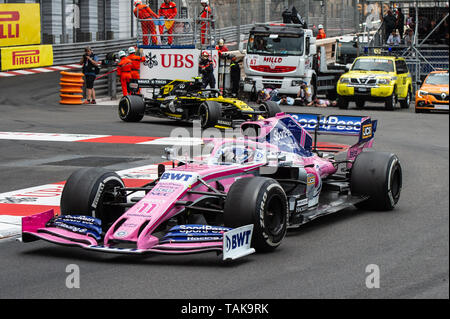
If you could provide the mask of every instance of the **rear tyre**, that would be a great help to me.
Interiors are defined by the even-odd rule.
[[[145,111],[145,103],[143,97],[138,95],[129,95],[121,98],[119,102],[118,112],[120,119],[126,122],[139,122],[144,117]]]
[[[91,216],[102,220],[102,227],[105,232],[114,221],[118,219],[124,212],[124,208],[119,206],[113,206],[105,203],[117,200],[111,193],[115,187],[124,187],[123,181],[116,173],[100,168],[83,168],[74,172],[67,181],[63,189],[60,202],[62,215],[80,215]],[[125,197],[119,202],[126,202]]]
[[[277,248],[287,233],[288,209],[287,200],[285,192],[278,182],[273,179],[264,177],[240,178],[232,185],[228,193],[227,200],[225,204],[224,222],[225,226],[234,228],[250,224],[254,224],[252,242],[252,246],[258,252],[268,252]]]
[[[221,115],[221,107],[220,103],[213,101],[205,101],[200,105],[199,110],[199,115],[202,129],[204,129],[216,126]]]
[[[411,89],[409,86],[407,95],[405,99],[400,101],[400,105],[402,109],[406,109],[410,107],[412,92],[411,94]]]
[[[368,196],[369,198],[365,201],[356,205],[359,208],[375,210],[392,210],[399,200],[402,186],[402,169],[398,157],[394,154],[383,152],[364,152],[359,154],[352,166],[351,175],[350,187],[353,195]]]
[[[274,117],[277,113],[281,113],[282,111],[280,107],[276,102],[272,101],[267,101],[265,102],[264,102],[260,105],[259,110],[262,111],[266,112],[265,117],[268,118]]]

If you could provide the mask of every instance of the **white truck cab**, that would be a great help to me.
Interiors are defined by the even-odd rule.
[[[291,24],[256,24],[250,31],[244,62],[245,79],[244,80],[244,92],[249,93],[258,91],[264,88],[271,87],[276,88],[281,94],[297,94],[299,89],[300,82],[303,81],[310,84],[311,89],[315,89],[316,85],[315,81],[317,76],[315,70],[314,61],[316,53],[316,40],[311,29],[303,29],[303,25]]]

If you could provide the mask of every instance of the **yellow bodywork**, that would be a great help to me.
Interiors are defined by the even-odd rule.
[[[395,87],[396,92],[395,93],[399,99],[403,99],[407,97],[408,89],[411,90],[412,86],[412,78],[409,72],[405,73],[398,73],[396,68],[394,66],[394,72],[378,71],[365,71],[357,70],[353,71],[351,70],[341,76],[337,84],[337,91],[338,95],[349,98],[355,96],[355,86],[367,90],[367,96],[370,92],[370,97],[381,98],[386,98],[392,95]],[[356,58],[353,64],[359,59],[382,59],[391,60],[394,65],[397,61],[404,60],[403,58],[397,58],[394,56],[364,56]],[[358,83],[356,84],[349,81],[357,81],[362,78],[369,78],[375,79],[376,83],[369,84],[363,83]]]

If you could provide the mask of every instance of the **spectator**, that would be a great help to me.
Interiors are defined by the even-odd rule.
[[[310,102],[311,104],[311,91],[309,87],[306,82],[302,82],[300,86],[299,92],[297,94],[296,103],[294,103],[301,106],[308,105]]]
[[[326,38],[326,34],[324,30],[323,25],[320,24],[318,27],[318,34],[316,38],[317,39],[324,39]]]
[[[202,88],[204,89],[209,85],[210,88],[213,89],[215,88],[216,82],[214,74],[214,66],[212,60],[210,59],[210,55],[206,50],[202,52],[199,64],[199,72],[202,76]]]
[[[270,101],[271,99],[271,94],[270,96],[271,89],[266,88],[259,91],[257,95],[257,99],[256,101],[258,104],[266,101]]]
[[[175,3],[169,0],[164,0],[164,1],[161,5],[158,13],[160,17],[164,17],[166,19],[171,20],[169,19],[174,19],[177,14],[177,8]],[[174,22],[173,20],[171,21],[165,21],[164,24],[159,26],[159,29],[161,36],[164,32],[164,27],[166,27],[168,35],[173,33],[173,26]],[[169,35],[168,40],[168,45],[172,45],[173,41],[173,37]]]
[[[85,79],[85,85],[87,92],[86,99],[82,104],[96,104],[95,95],[94,82],[98,73],[99,73],[99,68],[100,64],[96,55],[95,55],[90,47],[86,47],[85,52],[80,62]]]
[[[401,39],[398,33],[396,32],[398,31],[394,29],[388,39],[387,42],[388,45],[399,45],[401,43]]]
[[[401,8],[398,8],[397,11],[396,24],[396,28],[398,31],[401,39],[403,39],[404,32],[405,18],[403,13],[402,12]]]
[[[392,32],[395,28],[396,24],[396,19],[391,10],[388,10],[387,13],[388,14],[384,17],[383,18],[385,26],[385,40],[387,40]]]
[[[406,33],[404,39],[404,44],[407,46],[411,46],[413,44],[414,38],[414,33],[412,29],[408,27],[404,30],[406,30]]]
[[[337,102],[336,101],[332,101],[325,99],[319,99],[316,97],[312,102],[308,104],[308,106],[321,107],[336,106],[337,104]]]
[[[279,105],[287,105],[291,106],[294,105],[295,100],[294,99],[294,98],[289,97],[285,95],[283,95],[280,100],[276,102]]]

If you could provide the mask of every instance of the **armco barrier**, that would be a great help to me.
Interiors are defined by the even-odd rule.
[[[60,94],[61,99],[60,104],[78,105],[82,104],[83,92],[82,88],[84,83],[83,78],[83,73],[76,73],[61,71],[61,78],[60,87],[61,85]]]

